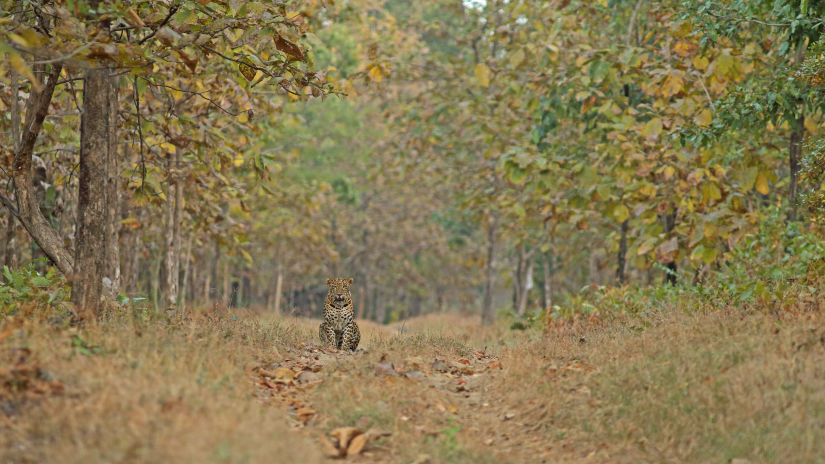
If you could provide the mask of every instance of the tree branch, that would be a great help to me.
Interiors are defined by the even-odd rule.
[[[49,108],[55,87],[62,69],[62,64],[53,64],[49,73],[45,84],[41,84],[39,90],[34,84],[32,92],[26,103],[25,119],[20,143],[15,150],[11,173],[17,196],[17,216],[21,223],[35,242],[64,275],[70,278],[73,272],[73,260],[62,239],[43,216],[33,186],[32,159],[34,146]],[[36,75],[45,73],[45,65],[36,65],[34,70]]]

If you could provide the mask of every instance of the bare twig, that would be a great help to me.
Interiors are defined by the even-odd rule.
[[[156,35],[156,33],[168,23],[171,19],[174,14],[180,9],[180,5],[178,4],[171,6],[169,12],[165,18],[161,22],[151,33],[139,41],[138,40],[138,44],[142,44],[151,38]]]
[[[146,176],[147,172],[146,167],[144,153],[144,139],[141,124],[140,101],[138,92],[137,77],[135,75],[133,82],[133,96],[136,110],[137,120],[137,125],[139,137],[139,154],[141,162],[141,190],[144,194]]]
[[[237,116],[237,113],[234,113],[224,108],[214,100],[208,96],[207,96],[205,92],[200,92],[188,89],[183,89],[172,86],[165,84],[161,84],[153,82],[145,78],[142,78],[150,85],[156,87],[166,88],[172,90],[178,91],[189,94],[195,95],[205,100],[223,112],[229,115],[233,116]]]

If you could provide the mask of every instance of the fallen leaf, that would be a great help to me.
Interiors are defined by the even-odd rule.
[[[340,451],[344,454],[348,448],[350,441],[355,437],[364,433],[360,429],[353,427],[342,427],[336,429],[332,431],[330,435],[338,440],[338,447]]]
[[[280,367],[274,370],[269,376],[277,383],[283,383],[287,384],[292,382],[296,375],[294,371],[288,368]]]
[[[470,362],[469,360],[465,358],[462,358],[458,360],[458,363],[466,364],[470,364]]]
[[[391,436],[392,434],[391,432],[381,429],[371,428],[366,433],[369,441],[373,441],[379,438]]]
[[[296,416],[299,421],[306,423],[312,416],[316,414],[316,411],[311,408],[300,408],[296,410]]]
[[[354,437],[349,444],[346,452],[347,456],[351,456],[359,454],[364,448],[368,440],[368,436],[365,434],[361,434]]]
[[[321,435],[321,449],[323,454],[329,457],[337,458],[342,456],[342,452],[332,442],[327,436]]]

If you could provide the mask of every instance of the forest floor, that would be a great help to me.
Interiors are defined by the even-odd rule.
[[[733,310],[696,314],[671,309],[640,317],[560,323],[546,330],[511,330],[504,325],[481,329],[477,318],[454,314],[430,315],[387,327],[361,321],[363,351],[340,353],[318,346],[316,321],[250,313],[200,313],[186,318],[146,319],[124,314],[78,330],[30,310],[0,320],[0,463],[114,462],[362,462],[423,463],[458,462],[818,462],[825,454],[825,325],[821,312],[774,315]]]

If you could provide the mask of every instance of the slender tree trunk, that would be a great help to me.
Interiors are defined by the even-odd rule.
[[[789,142],[789,166],[790,170],[789,197],[790,202],[788,214],[788,221],[795,222],[798,218],[797,206],[798,200],[798,183],[799,163],[801,156],[802,144],[804,137],[804,115],[801,110],[797,120],[793,123]]]
[[[628,229],[628,219],[625,219],[621,224],[621,233],[619,243],[619,247],[617,255],[617,264],[616,277],[618,285],[624,285],[626,282],[626,276],[625,272],[626,268],[626,257],[628,249],[627,237]]]
[[[231,290],[230,285],[229,264],[227,260],[223,264],[223,273],[222,298],[223,304],[227,306],[231,306],[231,302],[234,296]]]
[[[178,305],[180,253],[180,222],[179,218],[180,212],[179,194],[180,190],[177,175],[177,165],[178,151],[176,147],[175,153],[167,153],[167,165],[168,181],[166,217],[166,236],[163,285],[162,292],[167,309],[174,308]]]
[[[108,111],[109,123],[107,127],[108,144],[106,164],[105,190],[106,200],[105,220],[104,263],[105,269],[104,276],[109,279],[108,292],[110,297],[116,297],[121,287],[120,250],[119,244],[120,238],[119,205],[120,207],[119,191],[120,183],[119,178],[118,135],[118,82],[117,77],[108,77],[109,90],[108,103]]]
[[[549,309],[552,305],[552,292],[551,279],[553,250],[552,249],[547,253],[545,253],[542,261],[544,301],[544,309]]]
[[[494,322],[495,316],[493,309],[493,289],[495,274],[495,265],[494,261],[496,252],[496,242],[497,228],[496,219],[489,219],[488,230],[487,257],[483,300],[482,305],[482,325],[489,325]]]
[[[283,273],[283,268],[280,262],[277,266],[277,270],[276,285],[274,299],[274,313],[280,315],[281,313],[281,301],[282,295]]]
[[[533,266],[532,253],[527,253],[523,245],[519,250],[519,269],[518,276],[519,278],[517,283],[518,287],[516,312],[519,317],[523,317],[526,310],[529,294],[533,284]]]
[[[386,306],[382,302],[382,294],[376,288],[376,292],[374,300],[375,304],[375,321],[380,324],[386,324]]]
[[[665,278],[665,283],[667,284],[676,285],[677,281],[677,264],[675,260],[665,263],[667,271]],[[677,214],[675,210],[672,212],[664,215],[664,227],[667,238],[668,236],[669,238],[675,226],[676,216]]]
[[[181,278],[181,288],[179,293],[180,307],[181,312],[185,311],[185,306],[188,289],[191,287],[191,261],[192,257],[191,253],[192,241],[194,234],[190,234],[187,240],[186,250],[184,254],[182,275]]]

